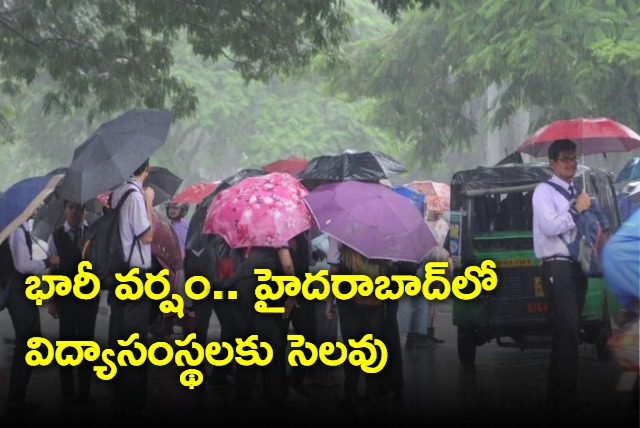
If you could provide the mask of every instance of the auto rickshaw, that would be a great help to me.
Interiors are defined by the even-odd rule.
[[[552,329],[549,305],[544,295],[539,268],[539,260],[534,256],[532,229],[533,215],[531,201],[533,190],[539,182],[549,179],[553,173],[548,164],[530,164],[514,163],[454,172],[451,181],[450,250],[456,275],[461,275],[467,266],[480,266],[485,259],[495,261],[498,284],[494,291],[484,293],[472,300],[453,299],[453,323],[457,328],[458,359],[464,366],[473,366],[477,347],[494,340],[498,346],[524,349],[550,347]],[[589,278],[586,300],[581,319],[581,337],[584,342],[595,345],[599,361],[609,360],[607,341],[612,332],[610,315],[621,307],[608,293],[604,277]],[[584,188],[599,204],[609,221],[612,233],[621,225],[611,173],[579,165],[574,179],[580,188]]]

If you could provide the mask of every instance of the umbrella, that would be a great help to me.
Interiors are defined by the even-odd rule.
[[[173,117],[172,113],[167,111],[140,109],[132,109],[115,119],[100,125],[97,129],[88,139],[75,149],[72,162],[69,166],[61,191],[63,198],[72,200],[83,204],[103,191],[112,189],[125,180],[129,178],[134,171],[160,147],[164,144]]]
[[[424,210],[425,195],[415,190],[403,186],[401,187],[393,187],[392,189],[394,192],[399,194],[410,199],[416,209],[422,214]]]
[[[392,176],[403,173],[408,171],[407,167],[387,154],[376,151],[358,151],[348,150],[336,155],[325,155],[316,157],[311,159],[306,166],[298,175],[298,179],[305,180],[344,181],[348,180],[377,181],[384,179],[388,179]]]
[[[151,250],[153,255],[157,257],[162,264],[173,272],[177,272],[183,268],[182,252],[177,234],[170,225],[160,219],[154,210],[152,214],[152,222],[154,226],[154,232],[151,244]]]
[[[51,176],[50,175],[27,178],[16,183],[6,189],[0,198],[0,243],[4,241],[7,237],[25,221],[29,218],[40,205],[55,189],[57,185],[64,176],[61,174]]]
[[[428,180],[424,180],[422,181],[412,181],[405,186],[424,195],[425,195],[425,201],[427,210],[438,210],[442,212],[449,211],[450,209],[450,186],[446,183],[436,182]]]
[[[202,182],[194,183],[186,187],[177,194],[172,200],[173,203],[189,203],[200,204],[205,197],[215,190],[218,185],[221,181],[216,181],[214,182]]]
[[[293,175],[297,174],[303,170],[309,161],[305,159],[293,156],[284,159],[280,159],[263,166],[264,170],[269,173],[274,172],[285,172]]]
[[[321,184],[304,198],[320,230],[330,235],[369,258],[414,262],[418,263],[430,249],[436,246],[436,241],[423,218],[421,213],[416,210],[410,199],[398,194],[386,186],[376,183],[352,181]]]
[[[199,202],[193,215],[191,218],[186,240],[185,247],[187,249],[198,251],[202,250],[203,242],[207,240],[201,236],[204,222],[206,218],[207,210],[212,201],[217,195],[220,192],[248,177],[262,176],[267,174],[264,170],[260,169],[246,168],[248,169],[242,169],[218,183],[214,190],[209,193]]]
[[[555,121],[539,129],[516,148],[517,152],[529,154],[535,157],[542,157],[547,156],[549,146],[556,140],[567,139],[574,141],[579,155],[614,152],[627,152],[640,147],[640,135],[626,126],[606,117],[592,118],[585,118],[580,117],[572,119]]]
[[[286,245],[290,239],[310,228],[313,223],[311,215],[303,199],[308,192],[296,178],[287,173],[275,172],[260,176],[245,178],[228,188],[219,192],[208,207],[202,233],[221,235],[232,249],[257,246],[278,248]]]
[[[171,199],[181,184],[183,180],[168,169],[163,167],[154,166],[150,167],[149,175],[143,185],[153,188],[154,194],[153,207]]]
[[[614,183],[617,183],[625,181],[634,181],[640,179],[640,157],[633,157],[626,162],[617,175]]]

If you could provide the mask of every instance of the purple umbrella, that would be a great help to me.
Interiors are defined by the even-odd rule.
[[[419,262],[428,251],[437,245],[436,241],[421,214],[413,205],[411,200],[378,183],[354,181],[325,183],[314,189],[304,198],[320,230],[330,235],[369,258]]]

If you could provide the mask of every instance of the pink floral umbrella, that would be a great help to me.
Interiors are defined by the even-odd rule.
[[[209,206],[203,227],[203,233],[220,234],[232,248],[244,248],[258,246],[278,248],[286,245],[290,239],[310,228],[313,223],[312,216],[303,198],[308,194],[308,190],[295,177],[288,173],[274,172],[263,176],[248,177],[217,194]]]

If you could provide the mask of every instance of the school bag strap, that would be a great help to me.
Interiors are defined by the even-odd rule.
[[[138,190],[135,188],[129,188],[122,196],[118,202],[117,206],[115,208],[119,217],[120,210],[123,204],[127,198],[130,194]],[[139,248],[139,238],[134,236],[134,241],[131,246],[129,254],[127,258],[127,264],[130,264],[133,252],[137,242]],[[112,199],[111,199],[113,192],[109,196],[109,205],[111,205]],[[141,251],[140,247],[138,251]]]

